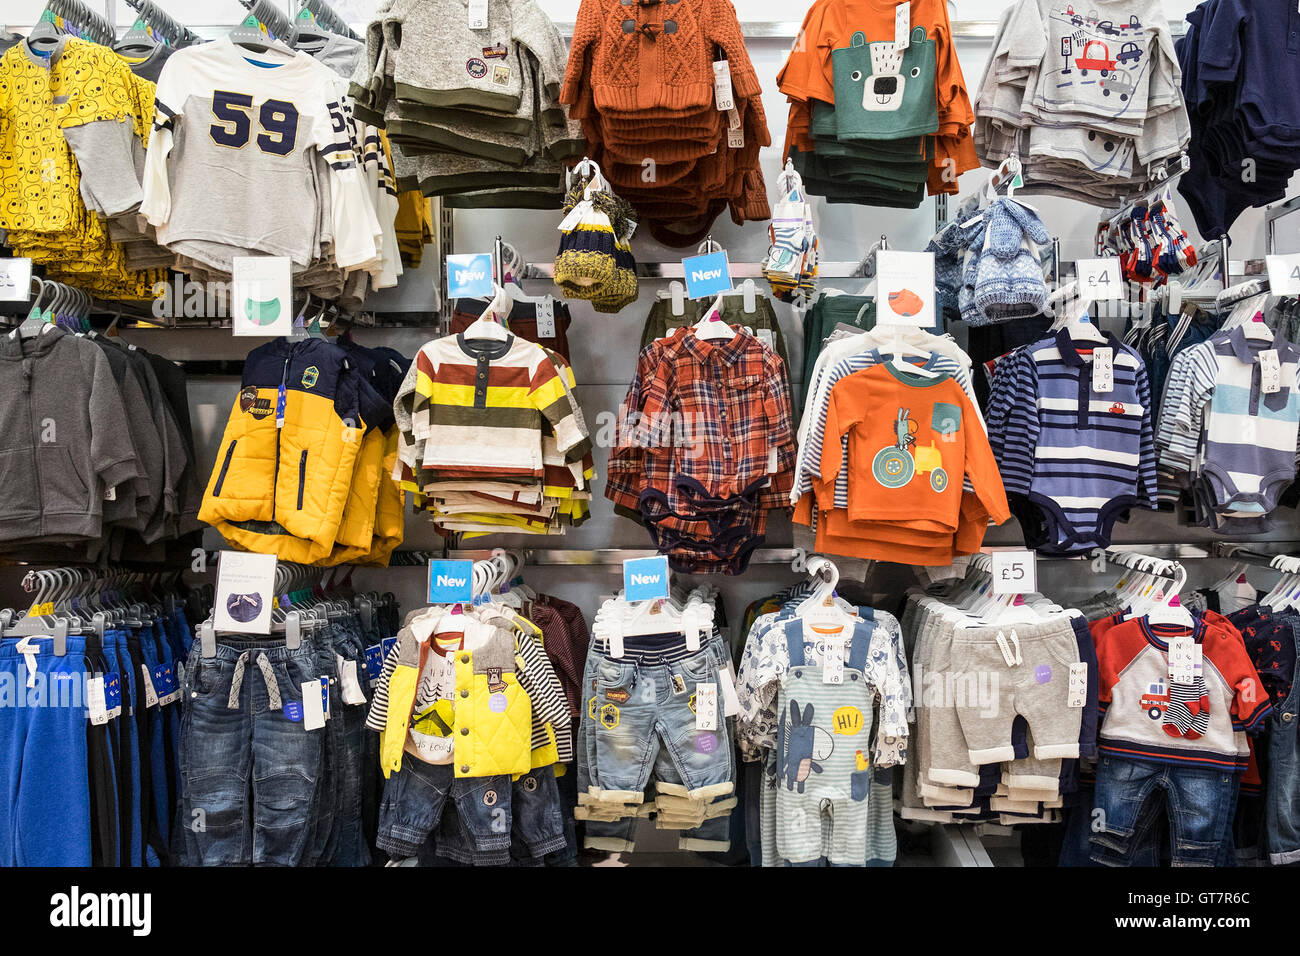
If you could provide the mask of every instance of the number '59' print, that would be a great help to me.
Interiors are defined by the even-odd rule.
[[[212,140],[221,146],[240,150],[247,145],[252,134],[252,119],[253,99],[252,95],[215,90],[211,106],[213,114],[219,122],[211,125],[209,130]],[[299,112],[293,104],[283,100],[269,99],[263,102],[258,112],[258,122],[261,129],[256,138],[257,145],[263,152],[284,156],[294,151],[298,132]]]

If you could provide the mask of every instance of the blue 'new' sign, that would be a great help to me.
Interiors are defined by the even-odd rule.
[[[683,265],[688,296],[693,299],[717,295],[732,288],[728,259],[725,250],[706,255],[687,258],[683,260]]]
[[[468,603],[472,602],[472,572],[473,562],[468,560],[431,560],[429,564],[428,600],[432,604],[445,604]]]
[[[446,256],[448,295],[453,298],[491,297],[493,293],[493,272],[490,253]]]
[[[623,564],[625,601],[635,602],[669,597],[669,586],[667,557],[662,555],[648,558],[625,560]]]

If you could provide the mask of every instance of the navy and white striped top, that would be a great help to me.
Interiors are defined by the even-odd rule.
[[[1021,495],[1041,510],[1051,532],[1048,550],[1070,553],[1109,545],[1110,529],[1120,513],[1133,505],[1155,508],[1156,483],[1154,437],[1150,409],[1150,390],[1145,367],[1139,355],[1112,335],[1106,337],[1113,352],[1114,390],[1099,394],[1092,390],[1091,352],[1081,353],[1064,329],[1017,352],[998,365],[999,388],[994,391],[988,420],[991,432],[998,432],[992,443],[1008,494]]]

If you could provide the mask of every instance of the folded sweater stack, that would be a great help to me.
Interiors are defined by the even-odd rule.
[[[582,0],[560,99],[568,105],[590,143],[588,155],[597,161],[615,191],[634,206],[656,240],[675,247],[693,245],[706,236],[718,214],[729,206],[733,222],[767,220],[770,212],[758,160],[760,148],[770,144],[758,79],[747,53],[735,11],[729,0],[677,0],[673,3],[625,3],[620,0]],[[732,107],[721,110],[714,83],[722,59],[730,75]]]
[[[485,28],[471,28],[465,4],[459,0],[385,0],[367,31],[367,55],[353,76],[351,89],[359,117],[385,128],[394,150],[399,186],[443,198],[449,207],[486,207],[559,208],[563,197],[562,163],[583,154],[580,132],[558,100],[567,57],[558,30],[534,0],[489,0]]]
[[[1021,157],[1025,191],[1078,199],[1091,204],[1119,205],[1153,188],[1147,168],[1179,155],[1189,144],[1190,128],[1181,90],[1182,76],[1160,0],[1095,0],[1086,17],[1051,0],[1018,0],[1002,16],[977,97],[975,143],[982,164],[995,167],[1012,154]]]

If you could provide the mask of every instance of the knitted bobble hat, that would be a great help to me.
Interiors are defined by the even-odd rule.
[[[998,200],[984,213],[988,223],[986,245],[978,263],[974,288],[975,306],[989,324],[1040,314],[1045,306],[1048,293],[1035,243],[1046,243],[1051,237],[1038,217],[1025,207],[1011,200]]]

